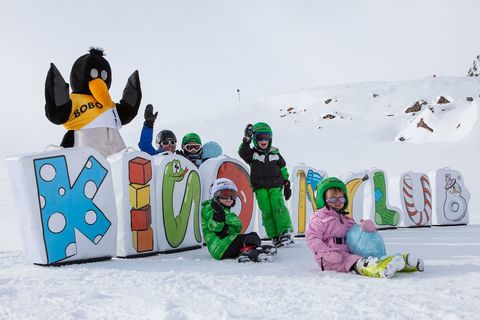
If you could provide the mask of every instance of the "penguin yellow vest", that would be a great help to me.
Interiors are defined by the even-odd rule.
[[[95,99],[94,95],[75,94],[71,94],[70,96],[72,103],[72,108],[70,116],[67,122],[62,125],[68,130],[78,130],[88,124],[101,114],[107,110],[112,108],[115,104],[113,103],[109,106],[105,106]]]

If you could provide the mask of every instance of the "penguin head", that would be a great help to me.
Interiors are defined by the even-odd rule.
[[[70,85],[73,93],[87,94],[91,94],[89,87],[89,82],[99,78],[103,80],[108,88],[110,88],[112,77],[111,69],[107,60],[103,57],[104,55],[103,50],[98,48],[90,48],[89,53],[78,58],[73,65],[70,76]]]

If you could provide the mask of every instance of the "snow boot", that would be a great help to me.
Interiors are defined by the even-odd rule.
[[[405,266],[405,262],[403,256],[389,256],[381,259],[371,257],[367,258],[368,259],[363,258],[358,261],[355,266],[355,270],[360,274],[366,276],[373,277],[390,278],[398,271],[402,270]]]
[[[263,247],[256,247],[258,248],[243,251],[240,254],[237,261],[240,263],[251,262],[269,262],[273,261],[273,255],[266,252],[261,248]]]
[[[283,233],[279,235],[277,243],[274,245],[278,248],[279,247],[286,247],[293,246],[295,243],[293,239],[293,238],[289,232],[283,232]],[[273,244],[273,239],[272,242]]]
[[[405,262],[405,267],[400,271],[403,272],[413,272],[418,271],[423,272],[424,270],[424,264],[423,260],[419,258],[414,255],[407,253],[405,253],[401,255]]]
[[[275,246],[267,245],[262,245],[261,247],[264,252],[269,255],[273,256],[277,254],[277,248]]]

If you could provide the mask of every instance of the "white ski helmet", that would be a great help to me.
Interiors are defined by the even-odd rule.
[[[215,197],[217,192],[223,190],[232,190],[236,192],[238,192],[238,190],[236,186],[233,181],[227,178],[217,178],[212,184],[210,188],[210,197],[213,198]]]

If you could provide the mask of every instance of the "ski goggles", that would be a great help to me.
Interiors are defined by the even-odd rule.
[[[218,191],[218,196],[220,199],[229,200],[227,199],[235,200],[237,196],[237,192],[233,190],[225,189],[226,190],[222,190]]]
[[[174,145],[178,142],[175,140],[163,140],[165,141],[161,141],[160,144],[160,145],[164,146],[173,145]]]
[[[189,152],[197,152],[201,150],[202,146],[201,144],[186,144],[185,146],[184,144],[184,149]]]
[[[325,199],[326,202],[332,204],[339,202],[339,203],[344,204],[346,203],[346,198],[342,196],[343,197],[332,197]]]
[[[269,141],[271,139],[271,135],[269,133],[265,133],[259,132],[261,133],[256,133],[255,135],[255,139],[258,141]]]

